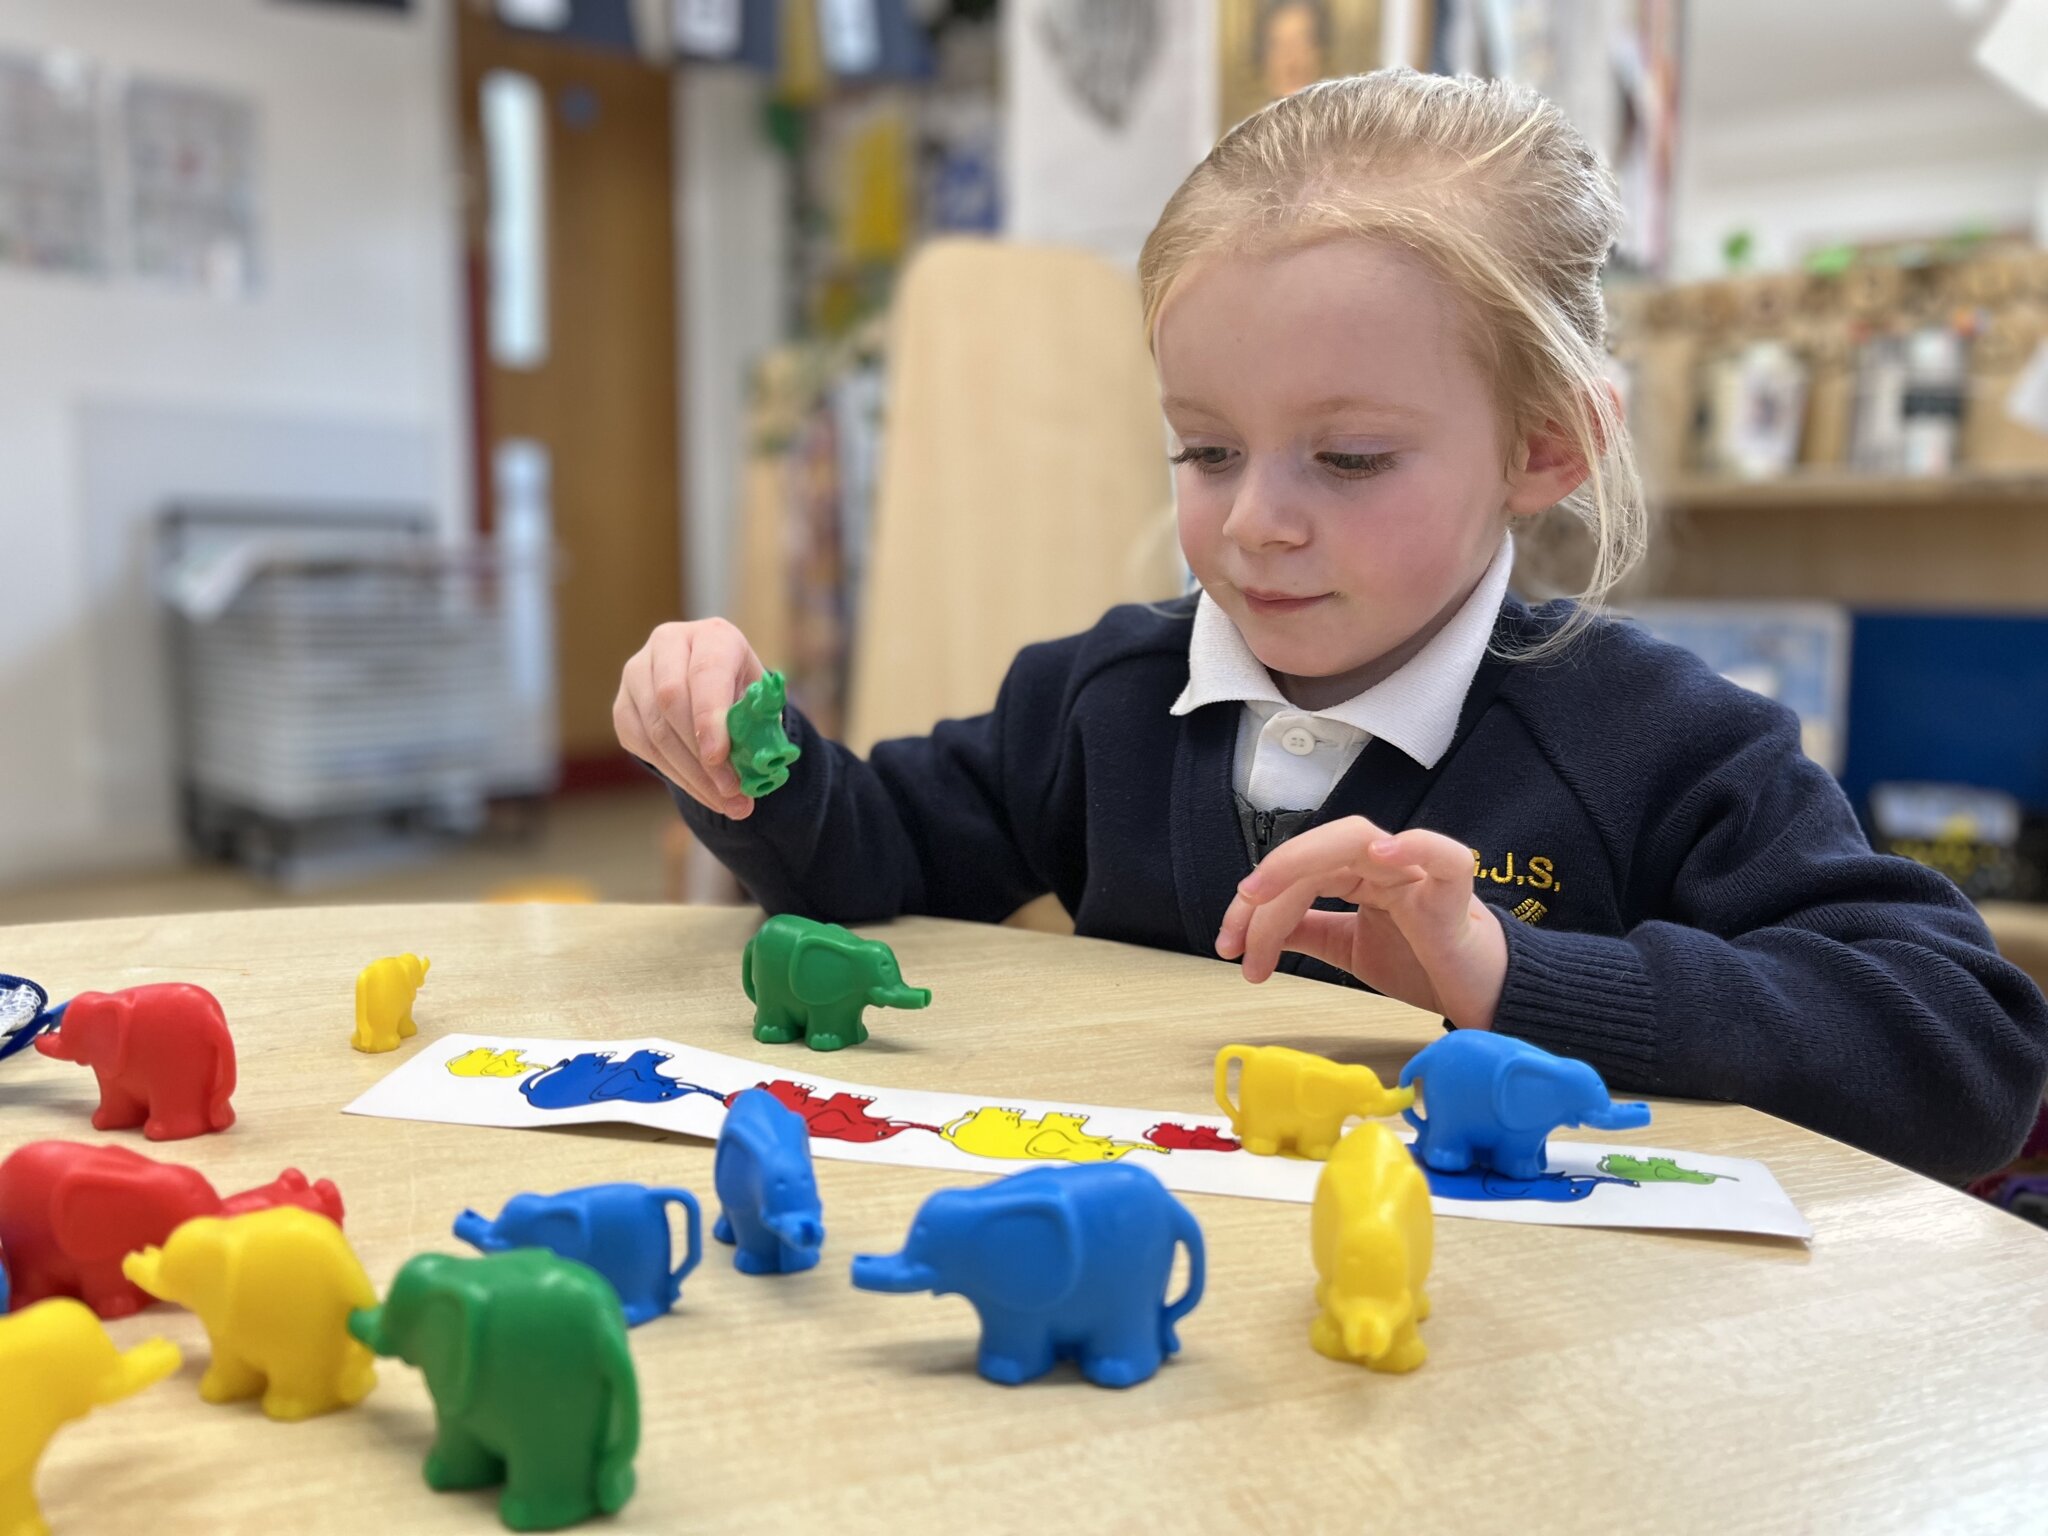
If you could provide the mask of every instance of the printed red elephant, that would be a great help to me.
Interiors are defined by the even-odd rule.
[[[84,993],[66,1005],[59,1028],[36,1039],[36,1049],[48,1057],[90,1065],[98,1078],[101,1102],[91,1121],[101,1132],[141,1126],[149,1140],[179,1140],[229,1128],[236,1117],[229,1101],[236,1084],[235,1048],[219,1002],[206,990],[186,983],[145,985],[113,993]]]

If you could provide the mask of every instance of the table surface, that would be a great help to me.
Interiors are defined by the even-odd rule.
[[[2048,1465],[2048,1238],[2018,1220],[1900,1169],[1742,1107],[1657,1102],[1658,1144],[1765,1160],[1817,1229],[1811,1244],[1445,1220],[1438,1227],[1426,1366],[1395,1378],[1323,1360],[1305,1342],[1313,1306],[1306,1206],[1190,1195],[1209,1243],[1208,1297],[1182,1327],[1183,1353],[1147,1385],[1119,1394],[1061,1374],[1015,1390],[974,1375],[975,1319],[964,1300],[859,1294],[845,1282],[850,1254],[895,1249],[920,1199],[953,1175],[821,1159],[829,1251],[818,1270],[777,1280],[741,1278],[714,1245],[674,1315],[633,1331],[644,1418],[638,1495],[608,1529],[639,1531],[1516,1531],[1591,1523],[1624,1531],[2039,1530]],[[350,1051],[353,975],[369,957],[414,948],[434,961],[416,1011],[422,1032],[620,1038],[655,1035],[789,1064],[750,1038],[737,961],[756,914],[726,908],[451,906],[201,915],[0,929],[0,969],[36,977],[56,996],[178,978],[218,994],[239,1039],[238,1123],[229,1133],[150,1149],[241,1189],[292,1165],[342,1186],[350,1236],[380,1291],[416,1251],[463,1252],[448,1224],[464,1205],[492,1211],[511,1194],[617,1179],[680,1182],[710,1201],[710,1144],[630,1127],[492,1131],[344,1116],[341,1107],[406,1058]],[[1255,990],[1216,962],[1011,929],[913,919],[882,930],[934,1005],[889,1023],[832,1073],[875,1083],[1201,1112],[1218,1046],[1282,1041],[1394,1074],[1439,1025],[1405,1005],[1283,976]],[[111,1326],[124,1346],[159,1331],[187,1350],[180,1375],[59,1434],[38,1483],[55,1532],[492,1531],[492,1494],[431,1494],[419,1477],[432,1413],[418,1373],[393,1360],[363,1407],[294,1426],[196,1398],[208,1347],[195,1317],[163,1306]],[[90,1138],[91,1074],[32,1054],[0,1065],[0,1152],[42,1136]]]

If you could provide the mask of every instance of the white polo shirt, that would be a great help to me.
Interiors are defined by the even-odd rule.
[[[1464,604],[1415,656],[1376,685],[1325,711],[1312,713],[1290,705],[1229,616],[1204,592],[1198,601],[1191,638],[1189,683],[1170,710],[1176,717],[1213,703],[1237,701],[1244,705],[1236,743],[1233,787],[1258,811],[1316,809],[1375,736],[1383,738],[1425,767],[1433,767],[1452,743],[1466,693],[1484,657],[1513,566],[1513,539],[1504,535],[1500,549]]]

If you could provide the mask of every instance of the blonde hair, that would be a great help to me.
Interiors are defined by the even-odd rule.
[[[1419,257],[1464,303],[1471,341],[1489,372],[1510,442],[1554,422],[1588,467],[1587,480],[1559,506],[1591,535],[1590,567],[1571,617],[1551,638],[1519,655],[1555,650],[1586,624],[1644,551],[1647,525],[1642,486],[1605,369],[1605,310],[1599,277],[1622,218],[1612,179],[1561,112],[1532,91],[1506,82],[1424,75],[1397,69],[1321,82],[1279,100],[1232,128],[1173,194],[1143,248],[1139,268],[1147,334],[1156,341],[1158,320],[1176,284],[1209,256],[1264,253],[1350,235],[1384,241]]]

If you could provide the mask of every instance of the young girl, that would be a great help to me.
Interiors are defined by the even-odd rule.
[[[1057,893],[1081,934],[1236,960],[1254,983],[1280,970],[1372,987],[1474,1029],[1499,1029],[1593,1064],[1617,1090],[1739,1100],[1953,1181],[2000,1164],[2031,1122],[2048,1074],[2048,1004],[1997,954],[1971,905],[1942,876],[1871,850],[1836,782],[1801,754],[1795,718],[1596,607],[1641,549],[1642,497],[1603,364],[1602,268],[1620,217],[1607,177],[1561,113],[1517,87],[1395,71],[1323,83],[1277,102],[1230,132],[1169,201],[1140,261],[1145,308],[1173,441],[1180,537],[1199,598],[1112,610],[1089,633],[1023,650],[989,713],[855,756],[789,712],[802,759],[787,786],[756,804],[739,794],[722,717],[764,666],[723,620],[663,625],[626,666],[614,716],[623,745],[673,780],[686,821],[766,908],[855,923],[918,913],[996,922],[1046,890]],[[1562,504],[1586,519],[1599,546],[1593,585],[1579,600],[1530,608],[1508,593],[1514,523]]]

